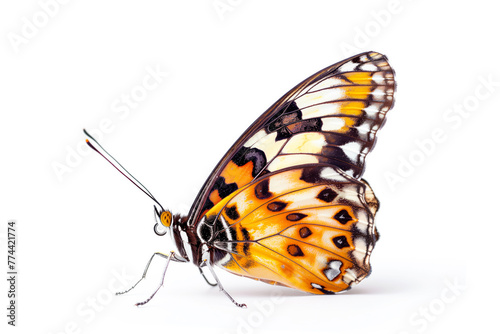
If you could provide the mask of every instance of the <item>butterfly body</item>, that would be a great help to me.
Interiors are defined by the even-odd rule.
[[[180,261],[188,261],[200,267],[208,262],[234,274],[318,294],[329,294],[349,289],[371,273],[369,259],[378,236],[374,223],[374,217],[379,205],[371,187],[362,179],[365,157],[374,145],[376,132],[383,124],[386,112],[392,107],[395,85],[393,72],[384,56],[373,52],[368,52],[337,63],[311,76],[286,94],[257,119],[229,150],[216,167],[197,196],[188,216],[175,216],[169,224]]]

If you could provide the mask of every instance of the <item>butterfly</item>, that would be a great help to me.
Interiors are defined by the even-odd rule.
[[[374,146],[377,132],[384,123],[386,113],[393,107],[395,87],[394,73],[385,56],[375,52],[365,52],[339,62],[320,71],[301,82],[277,101],[252,124],[231,147],[216,166],[199,192],[187,216],[176,214],[164,209],[149,191],[118,163],[115,167],[155,201],[155,214],[158,220],[153,230],[159,235],[170,234],[175,248],[170,254],[155,253],[147,264],[143,279],[154,256],[158,255],[174,261],[191,262],[199,268],[208,284],[218,286],[237,306],[246,306],[236,302],[223,288],[213,269],[214,265],[233,274],[258,280],[270,284],[284,286],[315,294],[333,294],[350,289],[371,273],[370,256],[379,235],[373,221],[380,204],[369,184],[362,177],[366,156]],[[205,276],[203,268],[208,268],[217,282],[212,284]],[[87,140],[90,146],[104,156],[108,152],[101,153]]]

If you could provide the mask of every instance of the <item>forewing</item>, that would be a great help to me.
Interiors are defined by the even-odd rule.
[[[394,74],[385,57],[379,53],[368,52],[350,58],[326,68],[305,80],[286,94],[257,119],[231,148],[216,167],[198,195],[189,215],[191,224],[196,224],[203,215],[220,201],[264,174],[304,164],[329,163],[355,178],[360,178],[363,172],[365,157],[374,145],[376,132],[383,124],[386,112],[392,107],[395,86]]]

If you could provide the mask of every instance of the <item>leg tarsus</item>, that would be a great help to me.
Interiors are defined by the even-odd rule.
[[[146,300],[142,302],[139,302],[134,305],[139,306],[141,306],[149,302],[155,295],[158,291],[163,285],[166,272],[171,259],[173,257],[174,253],[173,250],[168,257],[164,254],[160,253],[155,253],[155,255],[158,254],[164,257],[167,257],[167,262],[166,262],[164,271],[162,276],[162,280],[160,284],[151,296]]]
[[[146,275],[150,265],[154,257],[157,255],[161,256],[165,258],[169,258],[171,255],[170,256],[159,252],[157,252],[153,254],[148,262],[141,278],[130,288],[124,291],[114,293],[117,295],[121,295],[127,293],[136,287],[142,280],[146,278]]]
[[[207,265],[209,269],[216,281],[220,291],[224,293],[231,301],[233,304],[241,308],[246,308],[247,306],[246,304],[242,303],[238,303],[234,300],[232,296],[229,295],[229,294],[223,287],[215,273],[210,263],[207,264]],[[206,260],[203,261],[206,263]]]

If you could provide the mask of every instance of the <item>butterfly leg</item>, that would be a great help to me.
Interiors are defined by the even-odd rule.
[[[217,283],[213,283],[209,281],[205,275],[205,274],[202,269],[201,267],[198,267],[199,270],[204,279],[207,283],[209,285],[213,287],[217,286]]]
[[[236,302],[223,287],[215,273],[215,272],[210,263],[207,264],[207,260],[205,259],[204,258],[203,262],[206,266],[207,265],[211,273],[215,279],[217,283],[216,284],[219,288],[219,290],[225,294],[231,301],[231,302],[237,306],[242,308],[246,308],[248,306],[245,304],[241,303],[241,304]]]
[[[158,252],[153,254],[147,264],[141,279],[132,286],[132,287],[125,291],[121,292],[117,292],[116,295],[124,294],[130,291],[141,282],[145,278],[150,265],[153,259],[156,255],[166,258],[167,258],[167,260],[163,274],[161,283],[151,296],[146,300],[135,304],[136,306],[140,306],[145,304],[150,301],[160,288],[163,285],[166,272],[167,269],[170,261],[174,254],[174,252],[172,252],[168,255],[161,253]]]
[[[158,287],[157,288],[149,298],[142,302],[139,302],[134,305],[138,306],[141,306],[149,302],[155,295],[162,286],[163,286],[164,282],[165,275],[169,265],[170,261],[174,255],[174,252],[172,251],[167,258],[167,262],[166,262],[164,271],[162,276],[162,280]],[[157,254],[161,254],[161,256],[166,257],[166,255],[161,253],[155,253],[155,255]],[[143,276],[144,279],[145,275],[145,274],[147,270],[147,267],[146,270]],[[152,261],[150,259],[150,261],[148,264],[149,267],[149,263]]]
[[[146,278],[146,275],[150,265],[154,257],[157,255],[168,259],[169,257],[170,256],[159,252],[157,252],[153,254],[148,262],[141,278],[130,288],[124,291],[114,293],[117,295],[119,295],[127,293],[136,287],[142,280]]]

